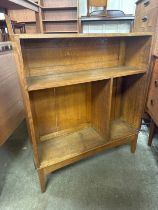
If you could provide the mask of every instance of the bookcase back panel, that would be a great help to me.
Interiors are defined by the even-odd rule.
[[[146,69],[148,68],[149,58],[150,49],[151,41],[151,37],[132,37],[132,39],[127,38],[126,41],[126,51],[125,62],[127,66],[134,66]]]
[[[89,126],[94,128],[98,133],[101,136],[105,139],[107,139],[109,132],[109,124],[111,105],[111,101],[112,85],[111,80],[104,80],[95,82],[69,86],[61,87],[38,91],[34,91],[30,93],[31,102],[34,108],[33,110],[34,114],[33,115],[36,119],[33,120],[36,121],[39,135],[42,136],[48,135],[52,133],[63,133],[69,131],[74,131],[81,128]]]
[[[54,11],[49,11],[51,10],[44,11],[43,15],[43,19],[46,20],[56,21],[63,20],[77,20],[77,10],[72,9],[70,10]]]
[[[139,129],[141,116],[142,116],[144,108],[144,104],[145,94],[146,89],[144,85],[145,83],[146,85],[146,75],[142,74],[138,75],[125,77],[123,83],[122,104],[122,108],[121,113],[122,117],[121,118],[126,121],[134,127],[134,128]]]
[[[94,38],[88,39],[84,39],[69,39],[39,40],[41,39],[35,41],[31,40],[24,41],[23,46],[23,55],[27,76],[36,76],[61,73],[68,72],[79,71],[109,67],[114,67],[119,65],[119,58],[120,44],[119,39]]]
[[[36,91],[31,93],[32,103],[34,104],[34,108],[40,136],[42,136],[51,133],[80,126],[82,124],[89,123],[90,121],[90,91],[88,83],[86,84],[76,85],[63,87],[44,90],[40,91]]]
[[[59,0],[61,1],[57,0],[43,0],[43,6],[48,7],[61,7],[62,4],[62,7],[74,7],[72,6],[77,7],[77,0]]]
[[[136,129],[139,129],[142,112],[144,107],[143,103],[144,103],[145,90],[144,86],[145,78],[144,74],[139,74],[137,75],[114,79],[113,86],[112,106],[111,113],[111,120],[115,120],[120,119],[126,122]]]

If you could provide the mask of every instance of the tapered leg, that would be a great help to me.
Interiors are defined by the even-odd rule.
[[[42,193],[45,192],[46,189],[45,184],[45,177],[43,169],[38,169],[38,173],[39,179],[41,190]]]
[[[156,125],[153,120],[151,120],[150,127],[149,137],[148,142],[148,146],[151,146],[154,134],[155,134],[156,129]]]
[[[131,153],[135,153],[137,144],[137,141],[138,135],[134,135],[136,136],[132,137],[131,144]]]

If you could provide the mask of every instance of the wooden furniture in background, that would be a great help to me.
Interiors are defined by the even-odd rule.
[[[41,7],[39,11],[39,19],[41,31],[39,32],[44,33],[76,33],[79,31],[78,22],[78,0],[61,0],[63,1],[56,0],[39,0],[38,4],[39,3]],[[18,22],[24,22],[26,25],[26,33],[37,33],[36,26],[36,19],[35,12],[28,10],[19,10],[18,12],[14,10],[13,10],[9,12],[9,14],[12,20],[16,20]]]
[[[27,116],[27,120],[34,154],[34,159],[38,172],[42,192],[45,192],[45,178],[47,174],[76,161],[89,156],[105,149],[113,147],[127,143],[131,143],[131,151],[135,153],[137,139],[144,102],[144,98],[146,78],[146,73],[148,69],[148,62],[151,40],[151,34],[128,33],[126,34],[70,34],[44,35],[40,34],[36,35],[18,35],[15,37],[17,50],[15,52],[19,69],[19,74]]]
[[[1,21],[0,19],[0,33],[1,37],[0,42],[4,42],[9,41],[9,37],[8,33],[6,29],[7,29],[6,21],[2,19]]]
[[[12,10],[17,9],[15,10],[20,9],[25,9],[23,8],[29,9],[33,11],[38,12],[39,10],[39,6],[34,2],[36,1],[30,0],[0,0],[0,9],[3,10],[1,9],[5,10],[9,10],[14,9]]]
[[[19,33],[19,34],[22,33],[26,33],[25,23],[19,23],[16,21],[11,21],[12,26],[14,34],[15,33]],[[19,32],[17,32],[17,31],[18,31]]]
[[[12,52],[8,49],[12,49],[10,47],[6,48],[10,51],[5,51],[2,49],[6,49],[5,45],[11,45],[11,44],[3,42],[4,43],[0,43],[0,61],[1,65],[0,72],[0,87],[1,85],[0,92],[0,145],[2,145],[8,138],[17,127],[24,118],[24,111],[21,96],[19,85],[19,82],[17,74],[16,67],[15,59]],[[0,9],[6,16],[6,20],[8,28],[8,30],[12,36],[13,32],[11,22],[7,14],[9,9],[17,9],[28,8],[38,12],[39,8],[39,6],[30,0],[1,0],[0,3]]]
[[[107,5],[108,0],[87,0],[87,16],[93,15],[93,12],[95,11],[90,12],[91,8],[96,7],[94,8],[100,7],[98,8],[102,7],[103,9],[103,14],[101,15],[106,16],[107,15],[106,11]]]
[[[0,145],[2,145],[8,138],[18,126],[21,123],[24,118],[24,111],[20,89],[15,60],[13,53],[11,49],[11,43],[9,42],[4,42],[0,43],[0,62],[1,66],[0,71]]]
[[[56,0],[41,0],[40,2],[42,7],[41,12],[42,19],[43,25],[43,32],[46,33],[76,33],[79,31],[78,24],[78,0],[60,0],[62,1]]]
[[[152,71],[150,83],[148,95],[147,104],[147,111],[151,117],[152,118],[150,127],[150,131],[149,136],[148,145],[151,146],[154,134],[155,134],[156,128],[158,125],[158,56],[153,56],[152,59]]]
[[[107,32],[109,24],[111,25],[110,29],[113,30],[113,28],[115,28],[115,32],[122,32],[122,30],[126,30],[126,28],[124,26],[123,28],[121,27],[123,23],[129,25],[129,31],[127,32],[132,32],[133,30],[133,28],[134,16],[130,15],[125,15],[122,11],[118,10],[107,10],[107,17],[103,16],[100,17],[96,16],[92,16],[86,17],[88,16],[83,16],[79,19],[79,23],[80,33],[84,33]],[[98,23],[101,23],[103,28],[101,32],[100,28],[100,24]],[[112,27],[112,24],[116,25],[115,26],[115,27]],[[88,30],[87,32],[86,27],[87,25]],[[121,25],[119,29],[119,24]],[[107,24],[107,28],[106,30],[106,26]],[[96,23],[96,28],[95,26]]]
[[[14,33],[13,29],[14,29],[11,24],[11,18],[9,16],[9,11],[12,10],[16,10],[13,12],[23,9],[28,9],[34,12],[36,16],[36,22],[37,32],[41,32],[41,28],[38,26],[40,26],[39,22],[40,14],[39,16],[40,7],[39,5],[34,2],[36,1],[28,0],[1,0],[0,3],[0,8],[1,12],[5,14],[5,17],[7,25],[9,35],[12,35]],[[18,20],[14,20],[12,21],[16,21]],[[19,22],[19,24],[23,24],[21,23]],[[17,23],[18,25],[18,22]]]
[[[134,31],[137,32],[151,32],[155,35],[153,37],[152,50],[151,54],[158,54],[158,48],[156,44],[156,43],[158,39],[157,35],[158,25],[158,1],[156,0],[138,0],[136,3],[136,10],[134,26]]]
[[[22,9],[20,10],[9,10],[9,15],[11,19],[11,20],[16,21],[19,23],[25,23],[26,33],[37,33],[36,21],[35,12],[27,9]]]
[[[138,0],[136,4],[136,12],[134,24],[134,31],[137,32],[152,32],[153,34],[153,38],[151,52],[151,56],[153,55],[157,55],[158,57],[158,35],[157,37],[158,31],[158,1],[156,0]],[[154,91],[156,87],[155,86],[155,77],[156,73],[155,72],[157,67],[155,65],[156,60],[157,60],[155,56],[154,61],[151,60],[150,70],[148,76],[148,92],[146,102],[146,110],[152,119],[151,122],[151,126],[148,144],[150,147],[152,140],[153,136],[157,122],[155,119],[157,119],[157,110],[158,106],[156,107],[155,101],[157,98],[157,93]],[[153,103],[153,99],[150,98],[154,96],[154,101]]]

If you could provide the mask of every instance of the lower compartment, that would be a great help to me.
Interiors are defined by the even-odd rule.
[[[41,168],[62,163],[64,160],[65,164],[67,160],[68,161],[74,158],[76,158],[80,159],[80,156],[82,156],[87,153],[95,153],[95,151],[102,150],[107,147],[117,144],[121,140],[126,139],[127,142],[130,141],[130,137],[137,134],[139,132],[138,131],[134,129],[127,123],[121,120],[117,120],[112,122],[111,127],[111,137],[108,138],[110,139],[102,138],[99,134],[94,128],[90,127],[86,127],[79,130],[75,132],[65,135],[57,137],[50,138],[49,140],[45,140],[40,143],[40,154]]]
[[[37,144],[40,155],[39,156],[40,168],[46,168],[51,167],[51,171],[53,171],[55,167],[59,168],[75,161],[71,160],[73,159],[78,160],[89,155],[102,150],[105,148],[112,147],[131,141],[132,136],[136,136],[138,133],[141,115],[143,109],[144,93],[143,85],[145,77],[142,73],[138,75],[130,76],[87,83],[54,88],[43,90],[30,92],[30,102],[31,100],[33,118],[35,126],[35,130],[37,138]]]

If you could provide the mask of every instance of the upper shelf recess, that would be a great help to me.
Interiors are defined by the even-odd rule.
[[[28,91],[32,91],[37,90],[51,88],[64,86],[77,84],[89,82],[102,80],[106,79],[119,77],[137,74],[144,73],[146,72],[146,69],[142,69],[134,67],[125,66],[121,66],[121,67],[108,68],[100,69],[95,69],[83,71],[70,72],[55,74],[46,75],[29,77],[27,80],[28,84]]]

